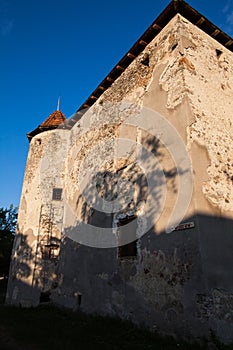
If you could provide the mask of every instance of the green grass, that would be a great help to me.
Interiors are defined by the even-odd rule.
[[[103,350],[108,349],[146,350],[152,349],[161,350],[180,349],[184,350],[203,349],[207,349],[207,346],[200,347],[196,344],[187,344],[182,342],[178,342],[171,338],[167,337],[161,337],[146,330],[135,326],[130,322],[112,318],[86,315],[82,313],[75,313],[54,307],[50,306],[43,306],[33,309],[25,309],[10,307],[5,307],[1,304],[0,309],[0,350],[12,350],[27,349],[34,350],[73,349],[84,350],[99,349]],[[217,347],[220,349],[231,349],[228,347]]]

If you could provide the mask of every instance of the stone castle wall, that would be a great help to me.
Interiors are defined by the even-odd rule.
[[[20,207],[18,233],[15,243],[7,300],[9,304],[24,305],[39,305],[41,292],[53,302],[75,310],[80,309],[88,313],[94,312],[128,318],[137,323],[143,322],[150,328],[165,334],[179,335],[186,338],[210,337],[213,331],[224,342],[233,341],[231,332],[233,299],[232,253],[233,201],[232,179],[233,175],[231,142],[233,135],[232,124],[233,54],[181,16],[177,15],[152,41],[70,131],[61,129],[44,132],[33,138],[30,147]],[[186,182],[188,172],[193,174],[193,192],[181,222],[193,224],[167,234],[165,230],[171,217],[179,195],[185,200]],[[118,246],[124,232],[123,222],[131,217],[137,218],[136,224],[132,222],[125,231],[137,240],[130,256]],[[174,140],[165,137],[172,126],[177,131],[191,160],[190,170],[176,151],[177,146]],[[42,238],[49,231],[57,241],[56,255],[49,260],[45,253]],[[105,211],[120,194],[121,208],[116,212],[103,213],[93,207],[101,204],[104,198]],[[52,200],[53,188],[62,188],[62,197],[60,201]],[[155,111],[171,126],[163,129],[156,119]],[[108,228],[113,232],[109,246]],[[149,195],[155,199],[146,205]],[[139,158],[143,158],[144,166],[140,166]],[[116,192],[116,186],[121,180],[121,186]],[[99,238],[102,229],[101,243],[98,247]],[[95,173],[94,179],[88,176]]]

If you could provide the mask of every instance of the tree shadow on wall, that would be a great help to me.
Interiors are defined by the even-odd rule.
[[[185,169],[175,164],[165,147],[157,138],[149,134],[144,131],[142,139],[142,149],[140,155],[136,155],[134,150],[130,150],[126,158],[122,158],[118,163],[113,160],[104,164],[104,169],[99,171],[94,174],[90,182],[78,196],[74,210],[76,214],[77,222],[73,227],[66,228],[65,231],[68,237],[75,235],[75,230],[79,231],[84,223],[100,228],[113,228],[115,219],[125,216],[133,216],[137,217],[141,215],[145,217],[149,223],[153,223],[156,215],[162,211],[166,198],[166,193],[167,189],[171,193],[173,197],[177,197],[179,178],[183,176],[191,169]]]
[[[36,306],[41,302],[49,302],[50,300],[51,291],[58,286],[58,280],[56,272],[58,263],[61,240],[53,236],[49,243],[45,244],[41,235],[39,235],[35,241],[34,249],[30,246],[27,236],[18,233],[15,238],[10,269],[7,293],[6,303],[9,304],[25,306]]]
[[[142,145],[146,150],[141,156],[140,161],[135,160],[135,155],[133,150],[128,154],[127,158],[122,159],[120,163],[116,168],[113,163],[107,164],[105,169],[99,171],[93,176],[91,185],[95,185],[95,194],[93,194],[92,187],[87,186],[85,189],[85,198],[81,193],[77,199],[76,206],[78,223],[71,227],[65,228],[64,233],[67,238],[79,231],[80,223],[88,224],[93,227],[102,228],[110,228],[113,232],[113,227],[117,228],[118,222],[124,218],[130,217],[130,219],[139,217],[140,210],[143,214],[143,209],[149,194],[153,199],[153,205],[147,207],[147,220],[152,223],[154,219],[154,212],[161,212],[161,200],[163,197],[164,186],[168,184],[170,189],[175,196],[177,192],[177,177],[185,173],[188,169],[178,169],[171,161],[161,172],[161,163],[163,169],[163,160],[167,157],[166,150],[159,140],[152,136],[144,133],[142,140]],[[51,257],[49,247],[45,247],[35,254],[27,241],[27,237],[21,234],[16,234],[11,266],[9,285],[17,284],[17,281],[23,281],[31,276],[32,280],[30,288],[34,288],[50,296],[51,291],[56,290],[61,283],[62,285],[61,268],[66,248],[67,240],[63,240],[61,247],[62,256]],[[114,210],[107,213],[103,211],[99,210],[99,201],[105,201],[110,208],[113,201],[117,202],[118,211]],[[78,249],[80,241],[77,238],[78,243],[72,243],[74,250]],[[60,238],[55,245],[60,246]],[[13,293],[12,287],[7,289]],[[102,254],[101,248],[99,253]],[[88,204],[92,202],[92,206]]]
[[[32,255],[32,249],[28,242],[28,237],[20,233],[16,233],[13,246],[11,260],[7,289],[6,304],[14,304],[19,305],[19,301],[22,297],[23,293],[22,286],[25,291],[25,288],[30,289],[30,285],[27,284],[26,280],[31,276],[32,272],[31,262],[34,258]]]
[[[15,237],[12,253],[12,255],[10,271],[11,278],[26,278],[30,276],[32,272],[32,270],[30,266],[30,262],[32,258],[33,259],[31,246],[29,245],[27,236],[19,233],[17,233]]]

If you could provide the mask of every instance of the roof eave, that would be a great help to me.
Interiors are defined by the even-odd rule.
[[[33,137],[43,132],[56,129],[70,129],[67,119],[66,121],[65,119],[64,123],[58,125],[44,126],[39,126],[31,132],[27,133],[27,137],[29,141],[30,142]]]

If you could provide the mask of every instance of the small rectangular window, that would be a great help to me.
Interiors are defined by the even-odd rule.
[[[137,241],[134,241],[132,242],[122,246],[119,246],[118,253],[118,257],[121,258],[132,258],[137,256]]]
[[[62,198],[62,189],[60,188],[53,188],[52,200],[55,200],[60,201]]]
[[[119,246],[118,251],[118,257],[122,259],[123,258],[132,258],[137,256],[137,238],[136,234],[137,224],[136,216],[132,216],[130,217],[128,216],[123,219],[120,219],[118,223],[118,242]],[[131,241],[129,243],[125,244],[124,245],[125,241],[124,237],[127,237],[127,241]]]

